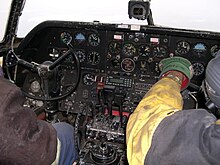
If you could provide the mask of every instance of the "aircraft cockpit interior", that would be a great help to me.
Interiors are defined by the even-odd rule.
[[[74,126],[75,130],[74,134],[77,142],[76,146],[79,152],[79,164],[86,165],[97,165],[102,164],[117,165],[127,164],[126,155],[125,130],[130,115],[135,109],[142,98],[158,80],[160,75],[160,71],[158,65],[161,60],[169,57],[179,56],[188,59],[192,64],[194,71],[194,75],[188,88],[181,92],[184,102],[184,109],[207,108],[206,97],[202,88],[206,67],[209,61],[214,58],[220,47],[220,33],[215,31],[201,30],[160,26],[155,25],[154,12],[151,7],[154,1],[143,0],[135,1],[130,0],[126,3],[127,12],[125,16],[142,22],[142,24],[104,23],[96,20],[92,22],[77,21],[47,20],[42,22],[37,25],[26,35],[22,38],[15,38],[16,27],[11,20],[8,24],[6,32],[11,32],[0,45],[0,54],[3,58],[3,68],[5,73],[5,77],[12,81],[21,88],[26,98],[23,106],[31,108],[37,115],[39,119],[44,120],[50,123],[63,122],[67,122]],[[16,0],[11,4],[15,6],[15,10],[10,13],[10,18],[18,19],[24,2],[21,0]],[[219,117],[219,111],[211,109],[209,111]]]

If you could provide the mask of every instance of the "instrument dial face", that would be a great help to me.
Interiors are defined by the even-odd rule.
[[[93,84],[95,81],[95,76],[93,74],[87,73],[89,74],[85,74],[83,77],[83,82],[84,84],[89,86]]]
[[[100,43],[100,37],[97,35],[99,34],[93,33],[89,35],[88,40],[88,41],[90,45],[95,47],[99,45]]]
[[[74,41],[79,44],[83,43],[86,39],[85,35],[84,34],[79,32],[80,33],[76,33],[75,36]]]
[[[150,55],[151,51],[151,49],[149,45],[140,45],[138,51],[140,56],[146,57]]]
[[[124,55],[128,56],[132,56],[136,53],[136,49],[134,45],[130,43],[128,43],[124,45],[122,51]]]
[[[160,58],[165,57],[167,54],[167,48],[164,46],[159,45],[153,48],[153,57]]]
[[[122,70],[126,72],[132,72],[135,68],[135,62],[130,58],[126,58],[122,60],[121,65]]]
[[[176,52],[181,55],[187,54],[190,50],[190,44],[188,42],[184,41],[181,41],[177,43],[177,45]]]
[[[30,90],[34,93],[36,93],[40,91],[40,83],[39,82],[35,80],[35,81],[32,82],[30,86]]]
[[[98,52],[93,51],[89,53],[88,56],[88,62],[93,65],[97,65],[100,61],[100,56]]]
[[[116,42],[117,41],[112,41],[109,45],[109,52],[112,54],[119,54],[121,50],[121,46],[120,43]]]
[[[193,50],[195,54],[196,52],[196,55],[201,56],[205,55],[205,54],[207,51],[206,45],[202,43],[198,43],[194,45]]]
[[[66,32],[62,32],[60,35],[60,37],[63,43],[68,44],[72,41],[72,37],[70,33]]]
[[[85,60],[85,51],[83,50],[76,50],[76,54],[78,57],[80,62],[84,62]]]
[[[195,63],[191,66],[193,66],[194,74],[196,76],[198,76],[202,74],[205,70],[205,68],[203,64],[199,63]]]
[[[211,50],[211,54],[214,58],[215,57],[217,53],[220,49],[220,45],[215,45],[211,47],[210,52]]]

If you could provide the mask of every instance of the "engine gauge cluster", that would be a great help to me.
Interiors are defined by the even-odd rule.
[[[180,56],[186,58],[193,63],[194,77],[200,79],[204,76],[205,71],[207,64],[210,59],[215,57],[220,48],[220,41],[210,38],[206,39],[202,39],[203,36],[198,35],[194,37],[191,36],[191,32],[187,34],[188,33],[177,34],[172,31],[169,33],[161,33],[154,31],[150,32],[146,29],[141,32],[132,32],[134,31],[116,29],[112,30],[107,28],[102,29],[84,28],[79,28],[79,26],[75,29],[62,29],[59,33],[60,38],[59,43],[72,44],[74,51],[78,57],[82,67],[89,70],[100,73],[105,73],[118,76],[132,76],[137,77],[141,76],[141,81],[146,81],[143,77],[148,79],[157,78],[160,73],[158,66],[158,64],[162,59],[175,56]],[[83,78],[83,83],[87,85],[93,84],[93,80],[92,75],[85,75]],[[51,50],[57,50],[55,53],[50,51],[53,56],[60,53],[60,47],[50,47]]]

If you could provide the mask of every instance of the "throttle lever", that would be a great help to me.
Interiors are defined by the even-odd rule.
[[[116,92],[114,100],[114,102],[119,108],[120,122],[121,127],[122,125],[123,121],[122,123],[123,117],[123,112],[122,105],[124,101],[125,95],[125,93],[118,93]]]
[[[104,85],[104,92],[105,102],[107,102],[108,110],[110,116],[112,116],[112,101],[114,100],[114,96],[115,86],[110,86],[106,85],[105,87]]]

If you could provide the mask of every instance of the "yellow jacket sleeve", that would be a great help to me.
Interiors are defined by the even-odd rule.
[[[164,118],[172,114],[177,111],[181,110],[183,105],[182,98],[180,91],[180,86],[177,82],[170,78],[163,78],[157,82],[148,92],[140,102],[135,110],[130,117],[127,125],[126,132],[127,154],[128,161],[130,165],[139,165],[144,164],[144,161],[152,142],[152,137],[157,127]]]

